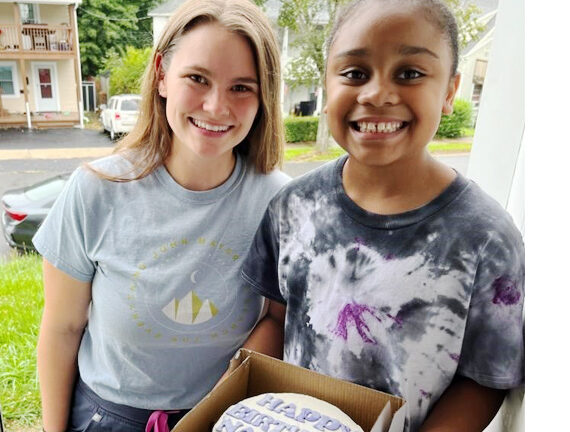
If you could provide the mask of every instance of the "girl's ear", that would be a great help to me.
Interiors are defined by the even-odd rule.
[[[453,104],[454,98],[456,93],[461,79],[461,76],[458,72],[455,76],[450,79],[445,99],[444,104],[442,110],[443,114],[450,115],[453,111]]]
[[[165,75],[163,65],[163,57],[161,53],[157,53],[155,57],[154,63],[155,71],[158,77],[158,91],[159,95],[165,98],[167,97],[167,94],[165,82]]]

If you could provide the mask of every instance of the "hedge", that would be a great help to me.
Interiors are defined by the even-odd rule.
[[[284,121],[285,133],[286,142],[292,143],[293,142],[297,142],[316,141],[319,117],[286,117]]]
[[[453,113],[450,115],[443,115],[438,129],[435,136],[446,138],[454,138],[462,135],[463,128],[468,128],[472,126],[472,105],[470,101],[462,99],[455,99],[453,107]]]

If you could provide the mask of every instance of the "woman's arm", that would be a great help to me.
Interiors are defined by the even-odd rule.
[[[242,347],[248,349],[281,359],[283,356],[284,330],[285,315],[286,311],[286,306],[278,302],[267,300],[269,304],[266,313],[256,326]]]
[[[45,305],[41,322],[38,346],[38,367],[42,408],[42,418],[45,431],[50,432],[66,431],[73,388],[77,373],[77,353],[87,320],[89,306],[91,299],[91,284],[74,279],[52,265],[44,259],[43,264]]]
[[[446,390],[434,406],[420,430],[422,432],[453,432],[457,431],[468,432],[482,432],[494,417],[499,409],[506,393],[504,390],[498,390],[482,386],[469,378],[457,377]]]

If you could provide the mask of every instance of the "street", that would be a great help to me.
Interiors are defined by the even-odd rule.
[[[114,147],[108,136],[96,131],[73,129],[71,130],[44,130],[18,133],[13,131],[0,130],[0,197],[7,190],[30,185],[58,174],[72,171],[83,163],[111,153]],[[454,168],[459,172],[466,175],[469,157],[468,153],[455,155],[437,155],[436,157]],[[290,162],[284,164],[283,171],[291,176],[296,177],[319,166],[323,162]],[[2,235],[0,241],[0,259],[9,258],[11,251]]]

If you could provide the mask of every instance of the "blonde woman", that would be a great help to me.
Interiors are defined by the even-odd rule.
[[[115,154],[76,170],[33,242],[44,258],[45,307],[40,330],[38,360],[44,429],[48,432],[91,430],[119,431],[168,430],[213,387],[225,370],[233,353],[241,346],[262,314],[263,299],[249,291],[239,279],[239,269],[269,200],[289,178],[275,168],[281,163],[283,139],[279,99],[279,48],[265,15],[247,0],[189,0],[180,7],[164,30],[144,77],[140,118],[135,130],[121,141]]]

